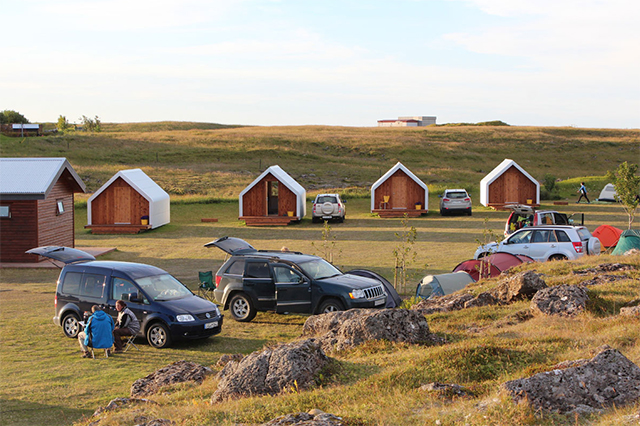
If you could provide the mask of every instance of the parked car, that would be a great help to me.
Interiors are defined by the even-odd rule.
[[[599,255],[601,248],[601,244],[598,238],[592,236],[588,229],[583,226],[548,225],[550,226],[536,226],[526,227],[515,232],[500,243],[494,242],[478,247],[473,258],[478,259],[496,252],[505,252],[517,255],[526,255],[537,261],[576,259],[586,254],[593,255]]]
[[[504,233],[505,237],[517,230],[527,226],[550,225],[584,225],[584,215],[580,213],[580,220],[573,219],[576,214],[570,215],[551,210],[537,210],[531,206],[519,204],[514,204],[506,207],[513,210],[506,221]]]
[[[56,325],[61,326],[66,336],[74,338],[82,328],[80,322],[84,312],[91,310],[91,306],[98,305],[107,313],[116,318],[118,314],[114,303],[119,299],[125,300],[129,309],[136,315],[141,325],[139,336],[146,338],[150,345],[156,348],[169,347],[173,341],[206,338],[221,332],[223,321],[223,317],[216,305],[195,295],[179,281],[167,272],[154,266],[138,263],[111,261],[98,261],[91,255],[78,249],[55,246],[33,248],[27,252],[65,263],[59,277],[55,297],[55,315],[53,320]]]
[[[342,200],[339,194],[318,194],[313,202],[312,215],[312,222],[317,223],[326,220],[336,219],[340,222],[343,222],[346,216],[345,201]]]
[[[465,213],[470,216],[472,215],[472,202],[470,197],[465,189],[446,189],[440,197],[440,214],[443,216],[455,213]]]
[[[217,247],[232,256],[216,272],[214,296],[217,302],[230,311],[231,315],[236,321],[245,322],[251,321],[258,311],[267,311],[314,314],[345,310],[353,308],[376,308],[385,306],[387,296],[383,285],[377,280],[356,275],[344,274],[334,266],[320,257],[287,251],[258,251],[242,239],[230,237],[224,237],[206,244],[205,247]]]

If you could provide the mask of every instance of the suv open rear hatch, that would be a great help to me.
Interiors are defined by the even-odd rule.
[[[204,246],[208,248],[212,247],[216,247],[231,255],[244,254],[248,253],[257,252],[257,250],[252,246],[245,241],[239,238],[225,236],[214,241],[205,244]]]
[[[60,246],[44,246],[35,248],[26,251],[26,253],[37,255],[67,264],[96,260],[94,256],[90,254],[78,249]]]

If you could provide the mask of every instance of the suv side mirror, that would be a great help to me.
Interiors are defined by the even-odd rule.
[[[142,299],[141,295],[137,293],[131,293],[127,294],[122,294],[123,300],[128,301],[135,303],[142,303],[143,300]]]

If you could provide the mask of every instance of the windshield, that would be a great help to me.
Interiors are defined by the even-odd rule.
[[[315,279],[322,279],[331,277],[339,275],[342,275],[341,271],[331,264],[323,259],[318,258],[307,262],[297,264],[310,278]]]
[[[457,191],[453,192],[447,192],[445,197],[447,198],[454,199],[460,199],[465,198],[467,197],[467,193],[463,191]]]
[[[178,299],[193,295],[193,293],[174,277],[169,274],[160,275],[141,278],[134,280],[150,298],[156,301],[162,301]]]

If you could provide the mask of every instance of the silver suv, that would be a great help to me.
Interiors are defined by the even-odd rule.
[[[598,238],[592,236],[587,228],[583,226],[548,225],[550,226],[529,226],[518,230],[500,243],[494,242],[478,247],[473,258],[478,259],[496,252],[505,252],[517,255],[526,255],[537,261],[576,259],[586,254],[593,255],[600,255],[601,244]]]
[[[312,217],[312,222],[317,223],[327,220],[336,219],[340,222],[344,221],[346,214],[345,201],[342,201],[339,194],[318,194],[313,202]]]
[[[440,197],[440,212],[441,216],[457,212],[465,213],[470,216],[472,215],[472,203],[470,197],[465,189],[446,189]]]

